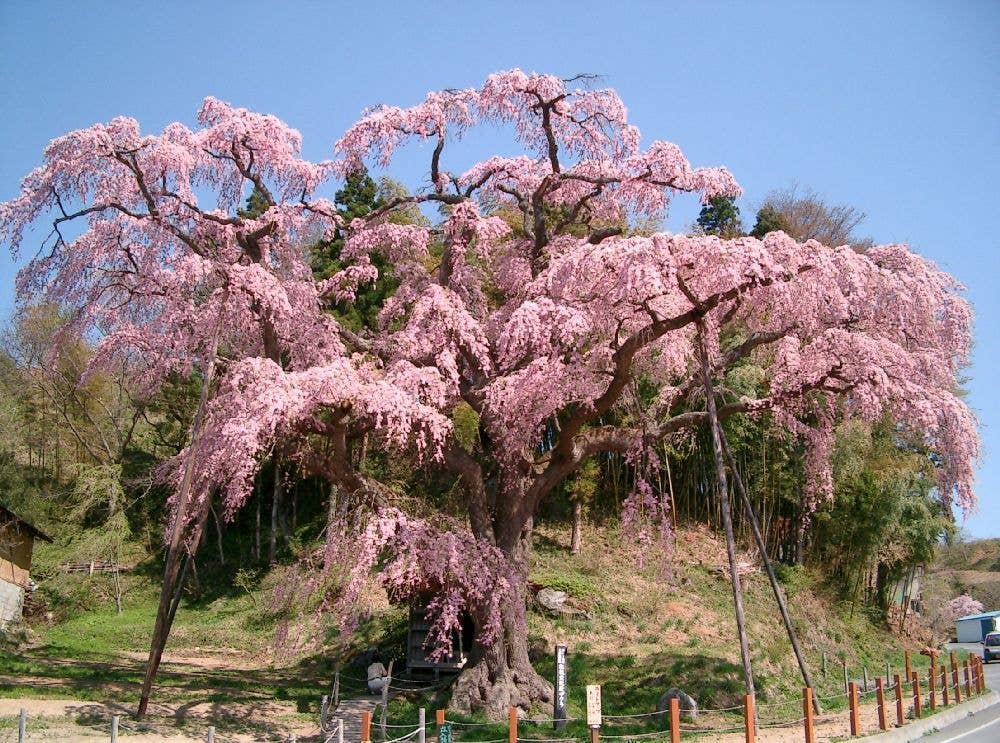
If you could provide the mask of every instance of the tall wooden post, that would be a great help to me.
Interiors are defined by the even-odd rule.
[[[705,329],[703,320],[699,319],[697,326],[697,348],[713,446],[717,485],[717,493],[726,541],[727,553],[744,676],[745,694],[755,695],[755,689],[749,645],[747,636],[741,584],[737,566],[735,542],[729,498],[729,491],[721,439],[722,433],[721,424],[719,420],[704,333]]]
[[[909,650],[904,650],[905,677],[908,681],[912,676],[912,670],[910,652]]]
[[[882,677],[876,677],[875,682],[876,686],[879,726],[880,730],[888,730],[885,702],[884,683]]]
[[[372,715],[370,711],[363,711],[361,715],[361,728],[360,735],[361,743],[371,743],[371,731]]]
[[[816,743],[813,710],[813,690],[809,687],[803,687],[803,707],[804,721],[805,743]]]
[[[786,599],[774,572],[773,566],[767,552],[766,543],[761,532],[759,522],[751,501],[747,493],[743,479],[739,472],[725,433],[720,429],[720,437],[724,453],[738,493],[743,503],[753,535],[774,595],[805,686],[813,688],[811,673],[798,641],[793,622],[788,611]],[[813,701],[816,714],[820,713],[818,701],[814,697]],[[823,672],[825,677],[827,660],[825,651],[823,657]]]
[[[518,716],[517,707],[511,706],[508,713],[508,743],[517,743],[518,737]]]
[[[755,711],[754,696],[747,694],[744,698],[744,709],[745,739],[746,743],[755,743]]]
[[[860,727],[859,720],[858,700],[857,685],[853,680],[849,684],[849,698],[850,720],[850,731],[852,736],[858,736]]]
[[[670,733],[671,743],[680,743],[680,725],[679,700],[676,696],[669,699]]]
[[[904,722],[903,695],[903,689],[902,680],[900,674],[894,674],[894,684],[896,707],[897,726],[903,726]]]
[[[911,679],[913,699],[914,718],[920,718],[922,715],[922,701],[920,687],[919,675],[915,670],[912,674]]]

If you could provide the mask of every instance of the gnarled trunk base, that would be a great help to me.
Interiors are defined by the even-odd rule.
[[[503,609],[504,636],[491,646],[485,647],[476,642],[469,665],[459,676],[452,690],[450,709],[461,714],[470,714],[481,710],[489,719],[506,720],[511,705],[527,711],[540,707],[550,714],[553,697],[553,685],[537,673],[532,666],[528,654],[527,637],[522,608],[506,605]]]
[[[483,712],[489,719],[500,720],[506,719],[511,705],[527,711],[540,706],[550,713],[553,696],[553,686],[533,669],[526,656],[523,662],[510,663],[500,662],[489,653],[461,673],[453,689],[449,709],[467,715],[477,711]]]

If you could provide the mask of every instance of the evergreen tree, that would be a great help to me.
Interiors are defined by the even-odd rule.
[[[771,231],[788,231],[788,226],[782,215],[775,206],[768,203],[761,207],[757,212],[755,225],[749,234],[754,237],[758,238],[762,238]]]
[[[709,203],[701,209],[697,222],[698,227],[702,233],[727,238],[739,237],[745,233],[739,209],[735,202],[735,198],[727,196],[714,196],[709,199]]]

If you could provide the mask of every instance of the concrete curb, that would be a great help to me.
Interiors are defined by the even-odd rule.
[[[863,740],[875,743],[906,743],[919,740],[931,731],[940,730],[949,725],[1000,702],[1000,692],[990,691],[972,700],[949,708],[932,716],[908,723],[900,728],[864,737]]]

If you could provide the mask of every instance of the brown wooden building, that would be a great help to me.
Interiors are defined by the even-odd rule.
[[[30,587],[30,571],[34,540],[40,539],[51,543],[51,538],[4,506],[0,505],[0,625],[20,619],[22,614],[25,593]]]

